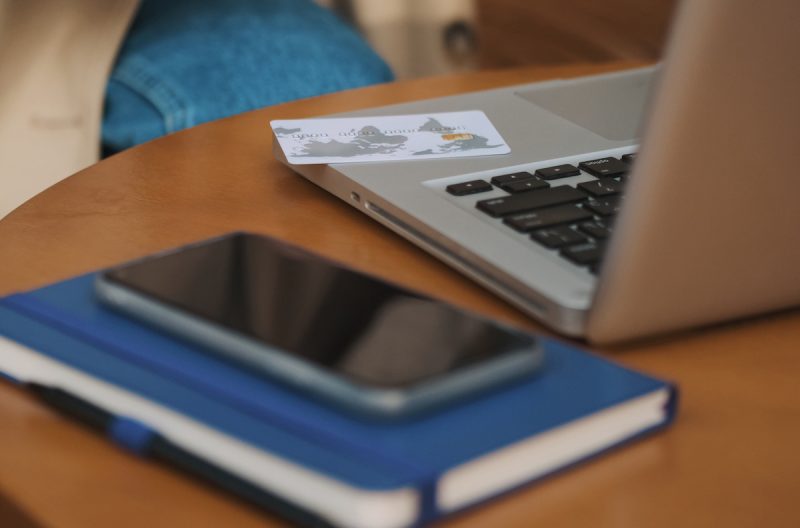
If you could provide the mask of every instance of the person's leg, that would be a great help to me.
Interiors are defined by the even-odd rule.
[[[102,132],[104,152],[112,153],[174,131],[204,122],[260,107],[334,91],[392,80],[392,74],[385,64],[354,31],[332,13],[306,0],[144,0],[122,48],[108,84]]]

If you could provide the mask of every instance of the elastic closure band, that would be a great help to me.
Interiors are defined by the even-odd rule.
[[[107,432],[108,436],[115,442],[127,450],[141,456],[145,456],[152,440],[156,435],[154,431],[139,421],[125,417],[116,417],[109,425]]]

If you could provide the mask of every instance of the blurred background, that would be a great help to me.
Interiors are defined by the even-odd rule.
[[[572,62],[604,62],[616,60],[654,60],[660,57],[666,35],[666,31],[677,0],[360,0],[316,0],[321,4],[335,10],[363,33],[373,46],[393,68],[398,78],[403,79],[479,69],[492,69],[533,65],[553,65]]]

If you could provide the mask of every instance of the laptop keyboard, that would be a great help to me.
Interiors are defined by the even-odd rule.
[[[552,250],[557,250],[560,256],[576,265],[586,267],[591,273],[597,273],[605,252],[606,243],[612,232],[615,217],[621,205],[626,178],[636,154],[627,154],[620,158],[608,157],[584,161],[577,165],[565,164],[539,169],[534,172],[519,172],[493,177],[490,181],[476,180],[449,185],[445,191],[455,196],[477,195],[499,188],[509,195],[475,201],[477,209],[494,218],[499,218],[510,229],[529,235],[532,241]],[[582,174],[590,174],[594,179],[573,186],[558,183],[559,179]]]

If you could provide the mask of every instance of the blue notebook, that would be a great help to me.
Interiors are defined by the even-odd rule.
[[[238,494],[305,524],[370,527],[398,527],[422,524],[469,507],[536,480],[667,425],[675,415],[676,387],[555,341],[545,341],[546,364],[538,376],[419,418],[387,423],[361,420],[260,377],[174,338],[103,308],[93,294],[94,275],[85,275],[33,291],[0,298],[0,371],[16,382],[25,383],[42,397],[101,429],[124,447],[205,477]]]

